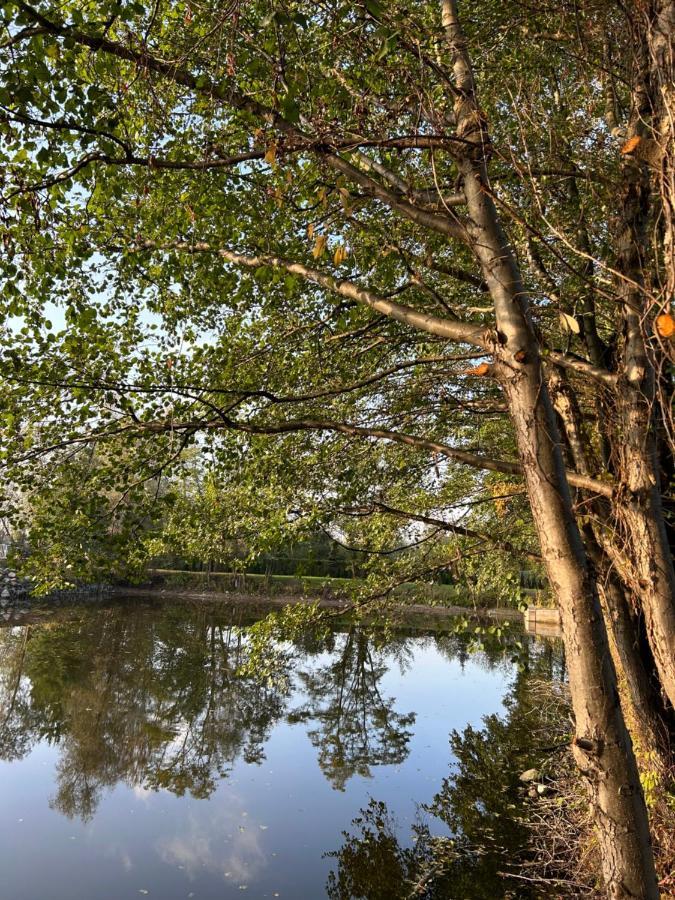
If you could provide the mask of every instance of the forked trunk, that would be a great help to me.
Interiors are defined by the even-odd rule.
[[[618,695],[617,684],[595,581],[589,570],[581,537],[574,517],[553,412],[542,373],[535,339],[526,317],[524,296],[513,259],[502,236],[490,250],[484,236],[476,244],[495,301],[498,329],[502,341],[495,350],[499,375],[508,401],[531,507],[548,576],[561,612],[576,728],[574,755],[587,784],[601,846],[604,878],[609,896],[619,898],[658,896],[649,832],[648,819],[632,745],[624,723]],[[474,195],[473,210],[490,203],[477,184],[465,188]]]

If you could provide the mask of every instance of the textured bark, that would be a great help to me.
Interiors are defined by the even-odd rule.
[[[631,585],[641,605],[652,650],[664,691],[671,705],[675,707],[675,572],[665,527],[655,438],[656,378],[652,350],[648,341],[648,328],[653,316],[653,296],[646,288],[644,251],[648,247],[651,214],[653,157],[648,154],[633,157],[629,154],[623,163],[623,191],[616,229],[617,270],[620,274],[617,290],[622,302],[624,323],[623,370],[617,395],[618,437],[613,453],[617,477],[622,486],[615,503],[617,530],[631,553]],[[635,39],[637,75],[632,94],[632,110],[628,137],[653,145],[653,115],[661,106],[668,74],[659,70],[647,41],[656,26],[662,26],[658,57],[672,71],[672,45],[669,56],[663,44],[668,17],[664,11],[674,5],[668,0],[661,0],[659,13],[653,15],[646,34],[640,23]],[[671,252],[666,245],[665,258]]]
[[[604,552],[590,524],[583,528],[584,545],[593,567],[616,669],[623,675],[627,697],[620,692],[623,708],[630,711],[631,731],[644,751],[650,751],[658,756],[661,770],[665,772],[671,765],[671,745],[675,730],[674,711],[665,704],[659,690],[659,682],[643,619],[637,616],[629,595],[629,589],[620,579],[609,556]],[[558,416],[572,464],[579,472],[590,475],[593,471],[592,455],[581,426],[581,414],[575,396],[562,372],[555,370],[548,371],[548,382],[554,408]],[[596,498],[590,506],[604,543],[609,541],[603,524],[611,518],[611,510],[606,501]]]
[[[624,442],[618,451],[621,459],[620,472],[625,489],[625,499],[617,505],[616,512],[619,526],[631,551],[631,579],[643,613],[651,647],[658,670],[663,690],[671,705],[675,708],[675,577],[668,539],[665,529],[654,435],[645,426],[651,415],[650,405],[639,396],[629,394],[623,409]]]
[[[569,384],[564,374],[555,368],[551,368],[546,375],[553,405],[562,425],[562,431],[567,441],[572,467],[582,474],[590,475],[593,470],[593,464],[590,451],[581,426],[581,416],[576,397]]]
[[[486,158],[490,146],[484,118],[476,101],[473,75],[454,0],[442,0],[443,24],[453,59],[456,91],[455,112],[458,134],[475,142],[471,151],[458,155],[457,162],[467,202],[469,239],[494,302],[497,330],[494,347],[495,371],[507,398],[532,511],[548,575],[561,612],[576,727],[574,754],[587,785],[601,849],[605,887],[611,898],[656,898],[658,893],[646,810],[633,751],[620,708],[616,679],[594,578],[591,574],[573,512],[556,423],[541,364],[537,340],[529,318],[528,303],[514,253],[505,236],[488,189]]]
[[[594,567],[605,619],[609,633],[617,670],[623,675],[631,716],[631,730],[642,751],[658,755],[660,771],[664,773],[671,767],[673,740],[675,736],[675,720],[672,709],[667,706],[659,689],[659,682],[643,622],[638,618],[626,587],[618,576],[609,559],[597,542],[591,528],[587,527],[584,534],[587,551]]]
[[[671,765],[671,744],[675,731],[675,721],[659,690],[659,682],[643,619],[637,615],[630,600],[629,589],[620,579],[611,559],[603,549],[590,524],[583,528],[584,545],[593,568],[616,669],[624,677],[624,690],[619,683],[622,704],[626,712],[630,711],[631,731],[643,751],[650,751],[658,756],[661,770],[665,772]],[[581,426],[581,414],[575,396],[562,372],[551,370],[548,374],[548,383],[554,408],[558,416],[572,464],[580,472],[590,475],[593,471],[592,455]],[[611,519],[611,510],[607,501],[597,498],[587,508],[592,512],[603,543],[609,543],[613,558],[617,558],[616,550],[611,545],[604,523]]]
[[[665,275],[664,284],[664,306],[673,302],[675,295],[675,0],[655,0],[647,31],[647,41],[649,53],[651,93],[653,108],[653,139],[655,146],[652,155],[652,170],[654,187],[660,198],[663,238],[662,248]]]

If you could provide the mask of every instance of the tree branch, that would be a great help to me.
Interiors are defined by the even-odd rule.
[[[345,279],[338,279],[320,270],[276,256],[268,255],[248,256],[223,248],[216,248],[205,242],[190,243],[183,241],[162,244],[149,240],[129,247],[130,251],[141,250],[175,250],[194,253],[204,252],[216,254],[228,262],[247,268],[271,267],[283,269],[302,278],[414,328],[446,339],[485,347],[484,328],[457,320],[434,316],[384,298]]]
[[[75,28],[53,22],[28,4],[19,0],[18,7],[48,32],[60,37],[66,37],[95,51],[100,51],[137,64],[198,93],[230,104],[233,108],[250,114],[277,127],[280,132],[307,144],[308,148],[320,153],[328,165],[362,187],[365,191],[403,216],[434,231],[466,242],[466,230],[458,220],[420,208],[384,186],[338,155],[334,150],[342,149],[341,143],[326,145],[284,119],[278,111],[269,108],[242,93],[230,82],[226,86],[215,83],[203,74],[198,77],[184,67],[152,56],[146,49],[136,50],[102,36],[90,35]],[[401,141],[409,147],[434,139],[427,136],[416,136],[412,138],[393,138],[394,142]],[[449,137],[443,140],[464,142],[462,138]],[[376,141],[374,145],[383,146],[383,141]],[[353,140],[346,142],[346,146],[353,146]]]
[[[17,464],[27,462],[70,446],[83,445],[123,434],[144,433],[175,433],[187,431],[195,434],[201,431],[235,430],[250,434],[265,435],[278,435],[306,431],[322,431],[344,434],[350,436],[380,439],[430,451],[473,468],[522,477],[522,466],[519,462],[494,459],[419,437],[386,429],[352,425],[347,423],[311,418],[266,424],[232,419],[218,410],[218,417],[210,420],[151,422],[135,422],[131,424],[74,437],[43,447],[39,447],[16,459]],[[614,483],[567,471],[567,479],[571,485],[609,498],[613,497]]]
[[[440,530],[447,531],[462,536],[481,540],[516,557],[524,557],[541,563],[541,556],[534,552],[515,546],[511,542],[498,539],[492,536],[458,524],[448,522],[444,520],[395,508],[381,502],[372,502],[369,507],[359,508],[359,511],[371,509],[380,511],[396,517],[431,525]],[[349,510],[344,511],[349,514]]]
[[[542,358],[545,363],[549,362],[561,368],[567,369],[592,378],[603,383],[608,387],[615,388],[618,381],[618,376],[603,368],[594,365],[590,362],[579,357],[552,350],[544,350],[542,353]]]

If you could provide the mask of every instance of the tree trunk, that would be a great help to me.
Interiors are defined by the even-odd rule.
[[[658,767],[661,773],[668,771],[672,763],[672,748],[675,735],[675,718],[659,690],[659,681],[643,622],[638,619],[631,604],[626,587],[616,573],[611,562],[598,543],[591,527],[584,528],[585,544],[589,557],[593,564],[608,631],[611,637],[616,668],[623,676],[630,710],[631,730],[643,754],[656,754],[659,761]]]
[[[497,332],[494,346],[495,372],[506,395],[532,511],[548,576],[560,608],[576,728],[573,750],[578,765],[585,778],[601,848],[603,872],[608,895],[613,898],[658,898],[648,819],[633,750],[620,708],[616,680],[594,578],[590,574],[583,545],[574,517],[554,414],[543,374],[537,341],[529,319],[528,303],[513,250],[506,240],[490,192],[485,160],[489,141],[484,117],[476,101],[472,69],[457,13],[456,0],[442,0],[443,25],[453,58],[456,96],[454,107],[458,137],[471,142],[457,160],[469,214],[468,234],[495,306]]]
[[[675,733],[672,709],[668,709],[658,689],[659,681],[643,621],[636,616],[630,602],[627,585],[623,584],[614,568],[613,562],[604,551],[590,524],[583,528],[584,545],[593,568],[617,672],[623,675],[624,682],[618,685],[625,713],[630,712],[631,732],[638,742],[644,754],[650,752],[658,756],[660,769],[664,772],[671,766],[671,738]],[[564,373],[553,367],[546,373],[553,406],[558,416],[562,433],[565,438],[572,468],[584,474],[593,475],[592,455],[581,426],[581,412]],[[611,539],[607,534],[606,523],[611,520],[611,511],[605,499],[599,498],[587,506],[597,521],[601,541],[605,543]]]
[[[665,275],[663,282],[662,306],[667,311],[675,296],[675,117],[674,113],[675,105],[675,0],[655,0],[647,30],[653,118],[652,138],[654,142],[654,152],[650,154],[654,188],[660,199],[663,263]]]
[[[625,488],[626,498],[617,505],[616,514],[625,542],[630,549],[635,594],[639,597],[651,649],[655,660],[663,690],[671,705],[675,709],[675,572],[664,522],[654,436],[650,431],[652,411],[649,403],[635,395],[629,398],[623,411],[624,442],[620,450],[621,465],[620,470],[622,484]]]
[[[664,692],[675,709],[675,572],[664,520],[654,426],[657,399],[654,353],[649,340],[649,328],[654,316],[653,297],[644,277],[644,256],[648,249],[652,199],[651,172],[654,167],[653,152],[623,155],[623,192],[616,229],[616,269],[619,274],[617,292],[623,304],[624,332],[623,369],[617,397],[618,429],[614,458],[621,489],[615,505],[618,536],[623,542],[632,563],[633,590],[641,603],[651,647]],[[637,76],[632,91],[632,104],[628,137],[638,141],[637,148],[658,144],[653,138],[663,104],[665,87],[658,79],[672,73],[672,32],[670,36],[670,56],[665,50],[663,28],[667,28],[669,8],[675,24],[674,0],[662,0],[645,30],[640,13],[635,38]],[[666,261],[672,250],[666,242],[664,256]]]

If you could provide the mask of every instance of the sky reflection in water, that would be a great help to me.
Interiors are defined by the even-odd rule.
[[[233,674],[245,655],[245,643],[231,626],[232,612],[219,607],[117,605],[59,617],[49,624],[0,630],[0,855],[2,900],[118,900],[125,897],[195,898],[266,897],[305,898],[348,897],[353,878],[336,877],[337,867],[361,864],[352,853],[336,857],[355,818],[371,803],[385,803],[397,854],[410,843],[420,804],[432,802],[452,764],[449,731],[481,726],[482,717],[503,710],[502,700],[517,674],[509,651],[467,654],[464,638],[403,636],[383,647],[356,627],[333,635],[327,645],[295,647],[287,692]],[[383,873],[377,874],[368,859],[372,898],[393,896]],[[449,834],[446,824],[426,814],[432,834]]]

